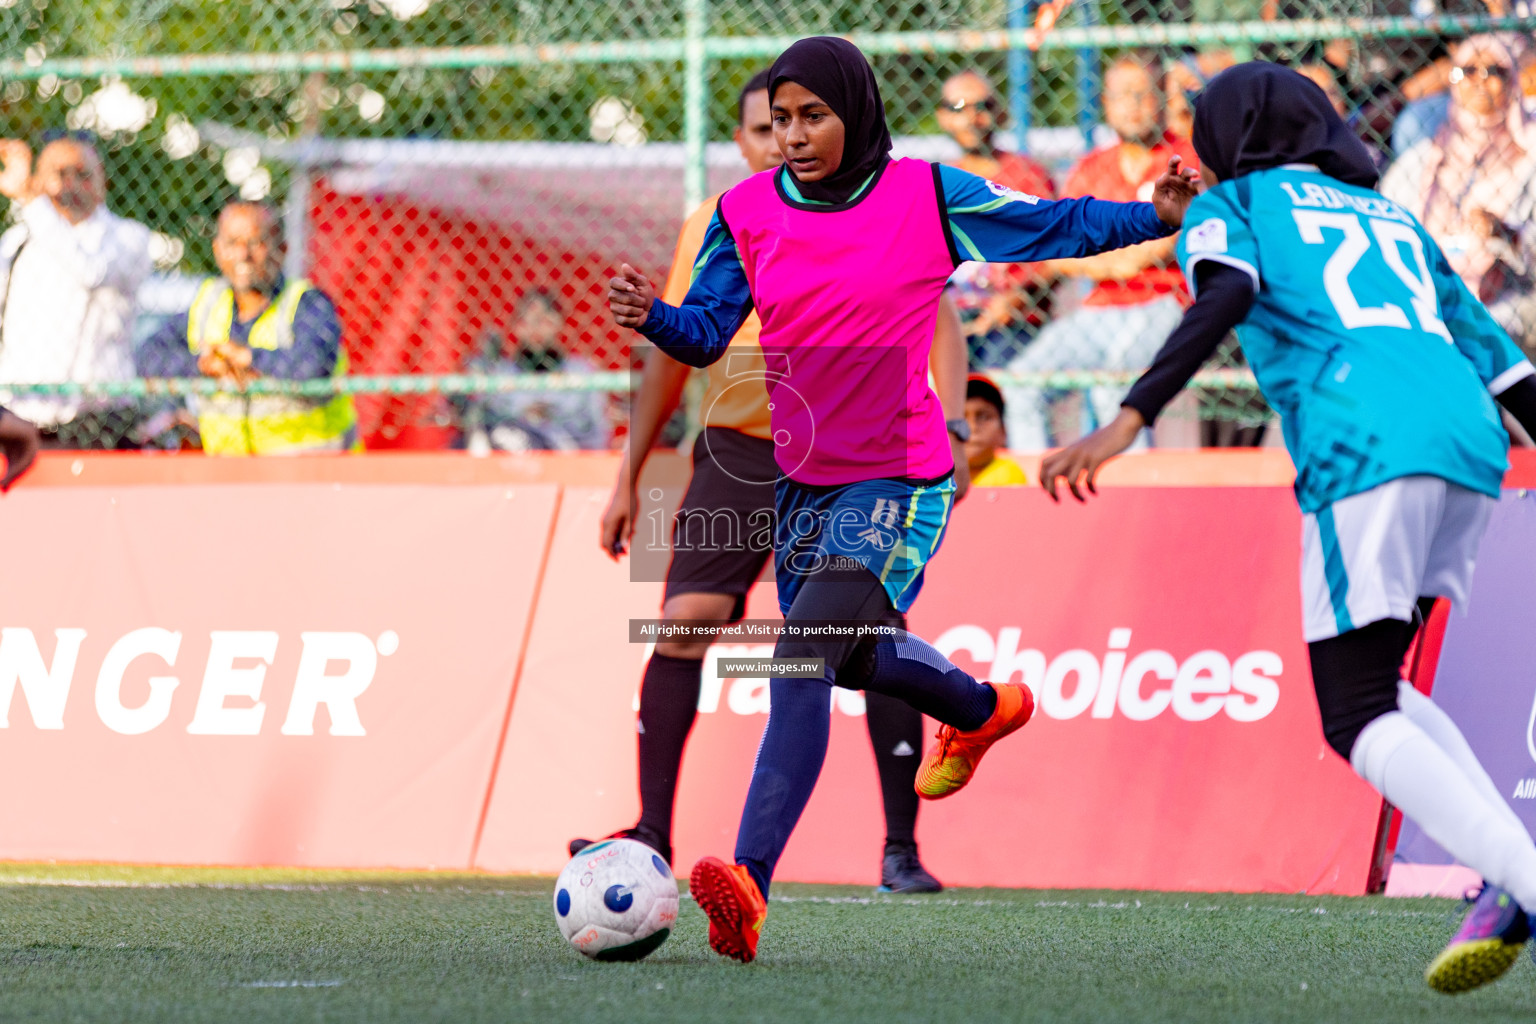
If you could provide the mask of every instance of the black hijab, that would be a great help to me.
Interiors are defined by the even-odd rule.
[[[1223,181],[1268,168],[1294,163],[1316,165],[1323,173],[1357,187],[1375,188],[1379,173],[1363,143],[1344,123],[1319,85],[1288,67],[1256,60],[1228,68],[1210,81],[1196,101],[1192,142],[1201,163]]]
[[[838,37],[820,36],[798,40],[780,55],[769,71],[770,104],[779,84],[792,80],[822,99],[844,124],[845,136],[841,162],[834,173],[816,182],[796,181],[801,195],[809,199],[835,203],[845,203],[856,189],[888,160],[892,144],[875,75],[866,58],[854,44]]]

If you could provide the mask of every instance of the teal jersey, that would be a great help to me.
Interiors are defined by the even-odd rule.
[[[1309,167],[1289,166],[1255,172],[1215,186],[1190,205],[1177,251],[1187,279],[1204,259],[1247,272],[1255,285],[1255,303],[1236,331],[1260,387],[1282,419],[1284,438],[1297,472],[1296,495],[1303,512],[1315,512],[1335,501],[1407,475],[1430,475],[1496,497],[1507,466],[1508,439],[1492,396],[1536,370],[1450,269],[1443,253],[1412,214],[1374,191],[1345,184]]]

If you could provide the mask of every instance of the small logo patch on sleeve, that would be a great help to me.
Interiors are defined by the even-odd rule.
[[[1038,197],[1012,189],[987,179],[986,184],[988,189],[997,196],[1009,201],[1023,202],[1032,205],[1037,204],[1041,201]]]
[[[1217,218],[1209,218],[1187,232],[1185,243],[1187,252],[1192,253],[1225,253],[1227,249],[1227,226],[1224,220]]]

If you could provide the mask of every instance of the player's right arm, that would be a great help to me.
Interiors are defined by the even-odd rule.
[[[690,368],[658,350],[646,357],[630,416],[628,441],[615,486],[601,523],[600,544],[613,560],[628,550],[634,531],[638,479],[662,429],[681,403]],[[677,306],[684,300],[692,282],[694,259],[712,217],[713,205],[708,203],[694,212],[683,225],[661,300]]]
[[[1469,361],[1492,396],[1530,433],[1536,428],[1536,369],[1451,268],[1442,250],[1425,235],[1442,318],[1458,351]]]
[[[656,298],[650,282],[626,263],[618,277],[611,279],[607,300],[618,324],[634,328],[674,359],[691,366],[704,367],[719,359],[753,309],[749,286],[735,242],[716,210],[694,265],[692,283],[682,305],[674,306]]]
[[[650,354],[643,367],[630,416],[628,440],[615,486],[602,520],[600,544],[613,560],[627,551],[635,529],[636,490],[639,477],[662,428],[679,406],[690,368],[657,351]]]

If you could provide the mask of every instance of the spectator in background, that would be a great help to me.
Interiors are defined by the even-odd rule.
[[[1168,66],[1164,79],[1165,99],[1165,124],[1169,132],[1178,137],[1189,138],[1192,130],[1194,100],[1212,77],[1238,62],[1232,50],[1223,47],[1209,50],[1186,54]]]
[[[1020,466],[1010,458],[998,455],[998,449],[1007,447],[1007,432],[1004,424],[1005,402],[996,384],[983,374],[972,374],[967,379],[965,417],[970,429],[970,438],[963,443],[973,486],[989,487],[1022,485],[1027,483],[1026,475]]]
[[[1430,60],[1401,83],[1400,92],[1406,104],[1392,126],[1391,141],[1393,150],[1400,155],[1435,135],[1444,123],[1450,107],[1450,75],[1455,64],[1442,41],[1428,56]],[[1526,0],[1481,0],[1491,17],[1529,17],[1534,6]]]
[[[1191,4],[1191,21],[1198,25],[1216,22],[1241,22],[1257,20],[1274,21],[1280,12],[1280,0],[1194,0]]]
[[[279,218],[271,205],[237,200],[222,208],[212,249],[221,276],[203,281],[186,316],[174,318],[148,339],[138,353],[139,372],[145,377],[213,377],[225,383],[231,392],[199,397],[195,402],[203,450],[211,455],[287,455],[361,449],[352,399],[345,394],[298,396],[236,393],[256,377],[273,377],[296,381],[341,378],[347,371],[341,324],[331,299],[304,278],[286,279],[282,273],[282,243]]]
[[[1299,65],[1295,70],[1319,86],[1324,92],[1332,106],[1342,119],[1347,118],[1348,114],[1347,102],[1334,71],[1331,66],[1317,61]]]
[[[1096,283],[1079,309],[1048,324],[1026,352],[1008,366],[1011,371],[1028,373],[1073,370],[1137,371],[1147,366],[1180,318],[1187,295],[1180,272],[1173,264],[1176,235],[1083,259],[1059,261],[1052,266],[1061,274],[1085,277]],[[1105,72],[1103,98],[1105,119],[1120,141],[1086,155],[1074,168],[1062,193],[1067,197],[1091,196],[1116,201],[1146,200],[1171,157],[1179,156],[1189,168],[1198,163],[1190,141],[1166,131],[1163,118],[1162,71],[1154,56],[1135,55],[1118,58]],[[1045,391],[1028,385],[1008,390],[1008,435],[1018,451],[1046,448],[1052,442]],[[1089,389],[1089,405],[1098,424],[1115,418],[1126,387],[1101,385]]]
[[[608,445],[607,399],[604,393],[594,391],[498,392],[461,403],[463,442],[471,451],[607,449]],[[525,294],[519,302],[511,327],[517,346],[508,353],[499,332],[487,332],[482,349],[467,365],[468,372],[498,375],[520,375],[554,373],[591,374],[594,367],[584,359],[570,355],[561,342],[567,321],[554,295],[541,287]]]
[[[1051,277],[1044,272],[1042,264],[993,264],[965,262],[952,275],[949,292],[960,313],[972,367],[1002,366],[1024,346],[1043,320],[1048,307]],[[944,84],[936,116],[939,125],[963,151],[955,166],[1019,192],[1048,199],[1056,198],[1055,188],[1047,170],[1026,156],[1000,149],[994,133],[1006,120],[992,84],[978,72],[970,70],[952,76]]]
[[[148,228],[112,213],[105,206],[106,178],[101,158],[90,141],[64,137],[44,145],[33,168],[31,147],[17,139],[0,140],[0,192],[20,205],[18,222],[0,237],[0,384],[43,383],[98,383],[127,380],[133,377],[131,338],[136,293],[151,269]],[[25,394],[10,403],[15,413],[39,426],[45,447],[126,446],[135,419],[128,409],[99,400]]]
[[[1452,50],[1451,105],[1441,130],[1398,157],[1382,181],[1381,192],[1414,213],[1443,248],[1453,269],[1516,341],[1529,351],[1536,347],[1536,291],[1531,260],[1536,244],[1530,223],[1536,212],[1536,160],[1522,143],[1518,79],[1527,44],[1521,37],[1503,34],[1470,36]]]
[[[1319,86],[1324,92],[1333,108],[1346,123],[1351,122],[1348,100],[1340,84],[1335,70],[1325,62],[1310,62],[1299,65],[1295,70]],[[1365,133],[1360,139],[1378,169],[1385,169],[1387,161],[1379,146]],[[1351,126],[1360,135],[1360,125],[1352,122]]]

